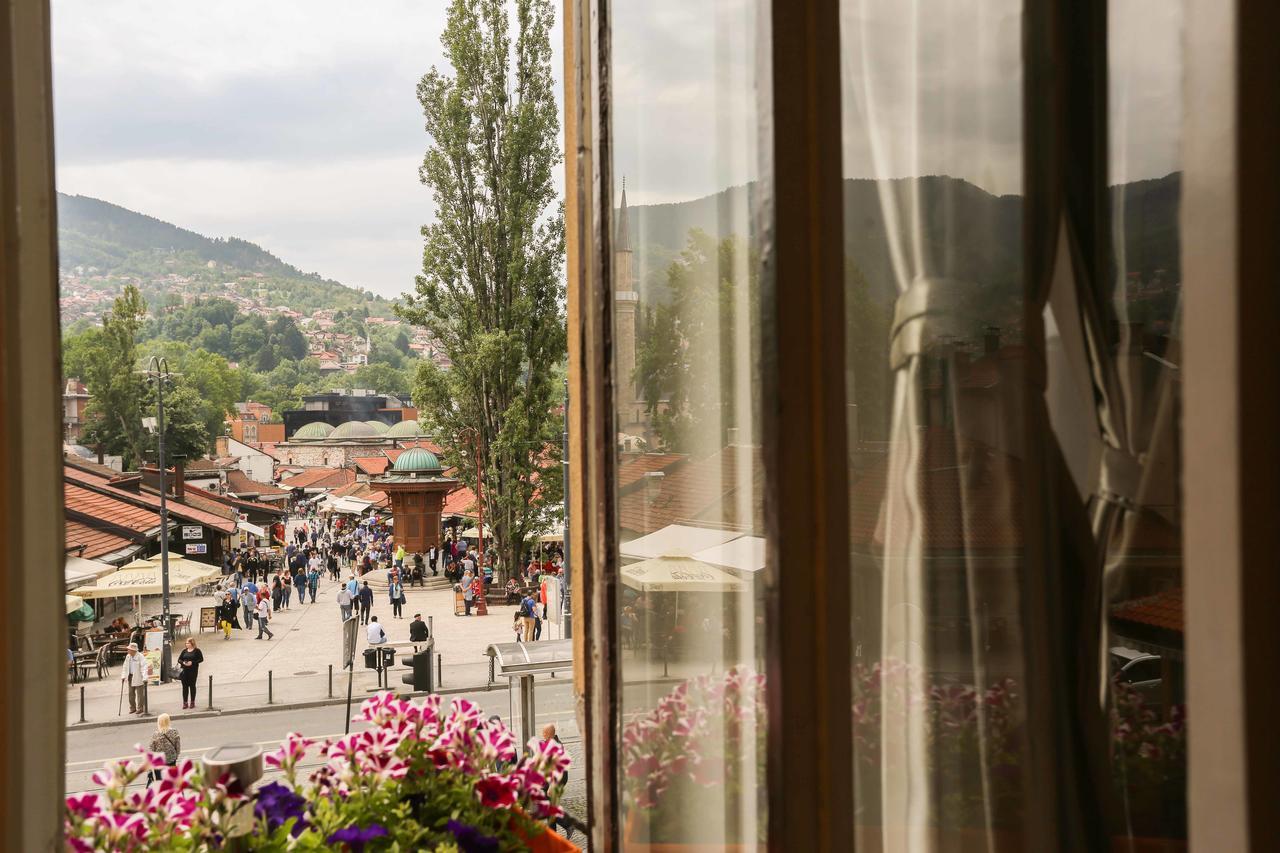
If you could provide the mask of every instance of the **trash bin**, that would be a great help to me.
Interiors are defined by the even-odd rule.
[[[382,647],[380,650],[382,654],[382,667],[385,669],[395,666],[396,652],[395,648],[386,647]]]
[[[378,649],[371,647],[363,650],[364,667],[368,669],[377,669],[377,655]]]

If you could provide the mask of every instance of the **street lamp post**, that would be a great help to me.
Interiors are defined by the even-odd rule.
[[[484,542],[484,508],[482,487],[483,471],[483,463],[479,446],[479,432],[473,425],[463,429],[462,433],[469,433],[471,438],[472,451],[476,467],[476,492],[478,516],[478,552],[477,556],[479,563],[477,569],[482,579],[482,589],[483,587],[483,566],[485,557]]]
[[[167,684],[170,680],[172,641],[172,621],[170,613],[169,557],[169,525],[166,492],[166,467],[164,443],[164,413],[163,392],[164,384],[171,376],[166,358],[152,356],[148,364],[147,372],[149,380],[154,382],[157,390],[157,436],[158,440],[157,463],[159,479],[160,519],[163,614],[163,634],[161,664],[161,681]]]
[[[569,469],[570,461],[569,438],[569,386],[567,376],[564,382],[564,418],[562,435],[563,525],[563,537],[562,544],[563,566],[562,613],[563,634],[564,638],[572,638],[571,576],[570,559],[570,476]]]

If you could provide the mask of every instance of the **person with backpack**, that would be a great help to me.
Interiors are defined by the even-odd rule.
[[[535,609],[536,605],[532,595],[526,595],[522,600],[519,610],[523,624],[524,629],[523,638],[525,642],[532,642],[535,638]]]
[[[149,744],[149,749],[153,752],[163,754],[166,766],[175,766],[181,751],[181,740],[178,731],[172,728],[170,715],[162,712],[157,719],[157,730]],[[161,771],[157,769],[149,770],[147,779],[148,783],[159,780],[161,776]]]
[[[393,613],[393,618],[403,619],[402,611],[405,600],[403,586],[397,574],[393,573],[392,577],[388,586],[389,597]]]

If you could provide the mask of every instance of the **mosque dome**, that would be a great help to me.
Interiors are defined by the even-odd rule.
[[[363,422],[372,428],[377,435],[384,435],[389,431],[389,427],[385,422],[374,420],[371,420]]]
[[[326,423],[317,421],[306,424],[297,430],[292,437],[293,439],[312,440],[328,438],[333,431],[333,427]]]
[[[435,454],[423,448],[415,447],[400,454],[395,463],[392,470],[396,473],[426,473],[438,475],[442,473],[442,466]]]
[[[336,428],[329,436],[330,439],[343,439],[377,437],[378,433],[368,423],[361,421],[348,421]]]
[[[422,434],[418,421],[413,419],[407,419],[399,422],[391,426],[386,432],[386,436],[392,438],[414,438],[418,437]]]

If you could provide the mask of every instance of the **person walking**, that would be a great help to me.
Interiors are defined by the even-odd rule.
[[[276,610],[280,609],[283,598],[283,586],[280,575],[278,574],[273,577],[271,587],[271,601],[272,609]]]
[[[353,599],[347,586],[343,585],[339,590],[337,597],[337,602],[340,608],[341,620],[344,622],[351,618],[352,612]]]
[[[265,632],[269,640],[273,639],[273,635],[268,626],[269,621],[271,617],[271,607],[267,599],[263,598],[259,602],[257,606],[258,632],[256,639],[261,639]]]
[[[392,579],[388,587],[389,596],[394,618],[403,619],[404,590],[400,581],[398,575],[393,575]]]
[[[121,681],[127,683],[129,698],[130,714],[146,715],[146,684],[151,672],[151,667],[148,661],[139,653],[137,643],[132,642],[128,645],[126,655],[123,662]]]
[[[224,640],[230,640],[233,622],[237,617],[237,611],[238,607],[237,602],[233,600],[230,592],[223,594],[223,601],[217,606],[216,616],[219,627],[224,631]]]
[[[183,709],[194,709],[196,704],[196,691],[199,668],[204,659],[202,651],[198,649],[195,639],[189,637],[185,642],[185,647],[178,658],[183,701]]]
[[[472,608],[474,593],[472,582],[473,579],[470,573],[464,573],[462,579],[461,584],[464,601],[465,616],[470,616]]]
[[[536,602],[531,595],[526,595],[522,601],[520,607],[520,612],[524,628],[524,634],[523,638],[525,642],[532,642],[535,638],[534,634],[535,628],[535,614]]]
[[[319,581],[320,579],[320,569],[318,565],[308,571],[307,578],[307,584],[311,600],[313,604],[316,602]]]
[[[255,606],[256,602],[256,585],[251,581],[242,588],[240,595],[240,602],[243,612],[243,629],[252,631]]]
[[[285,610],[289,609],[290,602],[293,585],[293,577],[288,569],[286,570],[282,580],[282,606]]]
[[[360,615],[362,624],[368,624],[370,620],[370,613],[373,600],[373,593],[367,581],[365,581],[359,591],[358,598],[360,609]]]
[[[169,714],[163,713],[157,717],[157,730],[151,739],[149,746],[150,751],[164,755],[166,766],[175,766],[181,751],[181,739],[178,731],[171,726],[171,718]],[[153,769],[148,772],[147,784],[161,779],[161,770]]]

